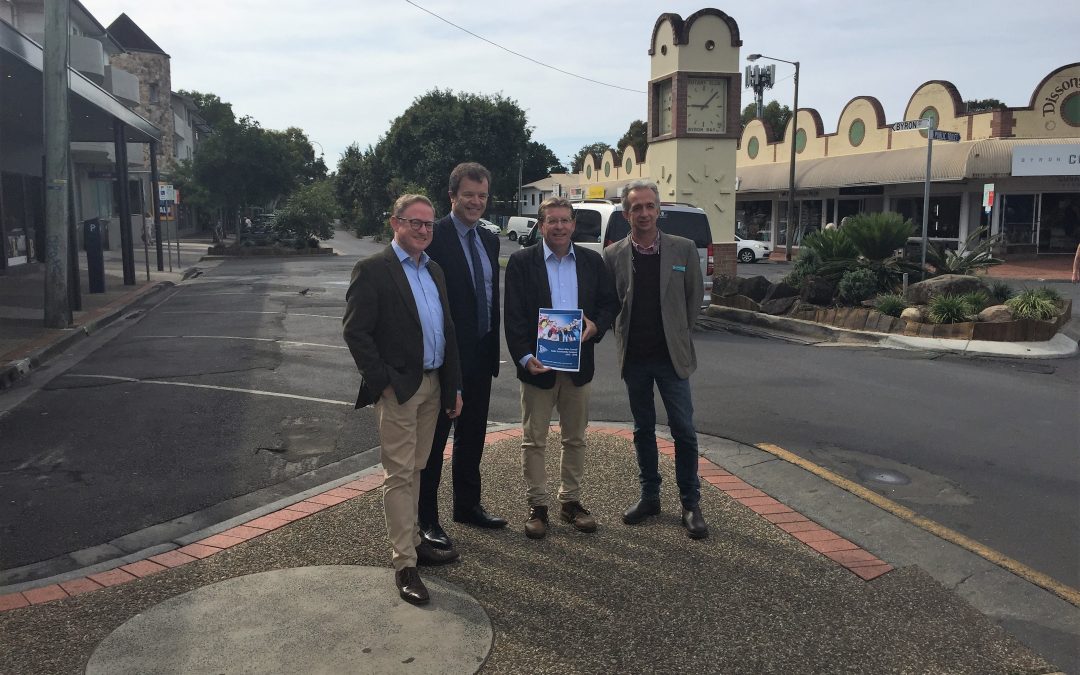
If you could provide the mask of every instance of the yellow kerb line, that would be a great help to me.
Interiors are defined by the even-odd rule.
[[[1051,592],[1075,606],[1080,607],[1080,591],[1060,582],[973,539],[920,515],[909,509],[877,493],[778,446],[767,443],[758,443],[756,447],[781,459],[806,470],[904,520],[943,539],[959,546],[1017,575],[1026,580]]]

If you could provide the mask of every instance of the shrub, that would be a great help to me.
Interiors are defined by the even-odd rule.
[[[816,275],[821,265],[821,258],[820,254],[817,250],[810,248],[801,248],[799,255],[793,263],[791,271],[783,278],[783,282],[795,288],[801,288],[804,277]]]
[[[803,238],[800,247],[800,258],[804,252],[814,251],[819,260],[853,260],[857,258],[858,252],[844,230],[824,230],[814,232]]]
[[[992,257],[992,249],[1001,242],[1003,236],[999,234],[983,239],[988,227],[983,226],[972,232],[957,252],[934,243],[929,244],[927,250],[927,262],[933,266],[938,274],[954,274],[967,275],[994,265],[1000,264],[1005,261]]]
[[[283,237],[294,237],[302,244],[297,247],[301,249],[309,238],[329,239],[334,236],[333,220],[337,217],[338,209],[334,196],[332,181],[324,180],[297,189],[288,199],[285,206],[276,213],[273,227]]]
[[[1037,289],[1027,289],[1005,302],[1011,308],[1015,319],[1024,319],[1047,320],[1054,318],[1057,314],[1057,306],[1054,301],[1040,294]]]
[[[1055,303],[1062,301],[1062,295],[1055,288],[1043,286],[1033,290],[1039,296],[1047,299]]]
[[[883,290],[894,290],[901,282],[904,273],[915,273],[921,270],[917,264],[905,260],[902,251],[909,237],[914,234],[915,226],[898,213],[887,212],[860,214],[853,216],[840,232],[852,243],[858,255],[853,259],[842,259],[836,258],[824,261],[819,271],[821,275],[834,280],[841,278],[849,271],[857,267],[870,268],[877,278],[877,286]]]
[[[904,309],[908,308],[908,304],[901,294],[893,293],[880,294],[876,299],[875,304],[878,311],[884,314],[895,317],[900,317]]]
[[[960,295],[960,297],[968,306],[970,315],[976,315],[984,309],[989,306],[991,302],[991,298],[988,292],[984,290],[976,290]]]
[[[937,324],[956,323],[970,320],[970,308],[963,296],[950,294],[941,294],[931,298],[927,307],[927,316],[931,322]]]
[[[838,286],[838,291],[840,299],[848,304],[855,305],[876,295],[880,289],[878,277],[873,270],[865,267],[859,267],[848,271],[843,274]]]
[[[992,298],[999,304],[1003,304],[1016,293],[1006,282],[1000,280],[996,280],[991,282],[989,287]]]

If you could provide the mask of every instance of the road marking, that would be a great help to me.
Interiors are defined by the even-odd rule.
[[[276,338],[266,338],[234,336],[190,335],[140,335],[133,338],[150,339],[204,339],[237,340],[268,342],[289,346],[296,346],[319,347],[333,349],[349,349],[344,345],[335,345],[284,340]]]
[[[767,443],[758,443],[756,447],[792,464],[804,469],[859,497],[915,526],[963,548],[1017,575],[1026,580],[1051,592],[1075,606],[1080,607],[1080,591],[1056,580],[975,540],[934,521],[919,515],[915,512],[873,491],[778,446]]]
[[[274,397],[295,399],[313,402],[335,404],[339,405],[354,406],[353,402],[319,398],[269,391],[201,384],[172,381],[155,380],[105,375],[77,374],[68,373],[61,377],[77,377],[134,383],[164,385],[207,389]]]
[[[283,311],[258,311],[248,310],[228,311],[206,310],[192,310],[188,311],[167,311],[162,313],[171,314],[201,314],[205,313],[214,314],[234,314],[241,313],[264,314],[274,314],[272,315],[283,314],[289,316],[324,318],[338,320],[342,318],[340,315],[323,315],[299,313],[294,313]]]

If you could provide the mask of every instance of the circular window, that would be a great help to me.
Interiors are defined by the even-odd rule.
[[[926,107],[919,116],[922,119],[928,119],[932,120],[932,124],[935,129],[939,129],[939,114],[935,107]],[[925,139],[928,135],[926,129],[921,129],[920,133]]]
[[[610,176],[611,166],[610,162],[605,162],[604,167],[604,173],[605,177],[609,177]]]
[[[707,51],[711,51],[715,49],[715,42],[712,40],[707,40],[705,44],[705,48]]]
[[[587,165],[585,168],[586,175],[587,179],[591,179],[592,175],[592,169],[591,165]]]
[[[747,149],[747,153],[751,159],[755,159],[758,154],[760,149],[759,145],[759,141],[757,137],[752,137],[748,142]]]
[[[1080,92],[1074,92],[1068,96],[1062,101],[1061,108],[1061,116],[1064,121],[1071,126],[1076,127],[1080,127]]]
[[[625,170],[628,174],[632,172],[633,164],[632,159],[628,158],[627,158],[625,162]]]
[[[662,55],[666,55],[668,50],[666,45],[662,45],[660,50]]]
[[[806,133],[804,129],[798,129],[796,133],[796,137],[795,141],[797,153],[802,153],[805,148],[807,140]]]
[[[865,123],[860,119],[856,119],[851,124],[849,128],[849,141],[853,147],[860,146],[865,137]]]

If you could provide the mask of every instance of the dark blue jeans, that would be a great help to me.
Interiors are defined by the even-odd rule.
[[[663,401],[675,447],[676,479],[683,508],[689,509],[697,507],[700,499],[700,485],[698,475],[698,446],[693,420],[693,407],[689,380],[678,377],[670,362],[654,363],[626,363],[622,372],[634,421],[634,442],[639,470],[642,499],[659,499],[661,480],[658,468],[658,451],[655,432],[656,414],[654,399],[654,383]]]

